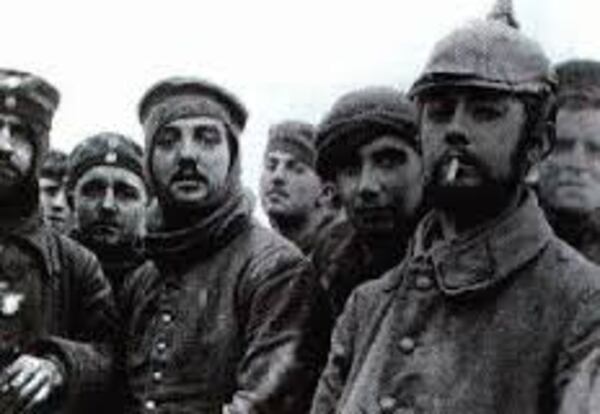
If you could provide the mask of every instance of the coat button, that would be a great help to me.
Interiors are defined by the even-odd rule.
[[[165,351],[167,348],[167,344],[165,342],[161,341],[156,344],[156,346],[157,350],[161,352]]]
[[[428,276],[424,275],[421,275],[416,278],[415,284],[416,286],[419,290],[426,290],[430,289],[433,285],[433,283],[432,279]]]
[[[147,400],[144,405],[146,409],[147,410],[152,411],[156,409],[156,402],[152,400]]]
[[[160,382],[162,380],[163,376],[162,372],[160,371],[154,371],[152,375],[153,380],[156,382]]]
[[[170,313],[166,312],[162,314],[161,318],[164,323],[170,323],[173,319],[172,315]]]
[[[385,396],[379,399],[379,405],[383,413],[392,413],[396,405],[396,399],[390,396]]]
[[[415,342],[412,338],[408,337],[405,337],[400,340],[399,346],[402,351],[407,354],[408,354],[414,351],[415,347]]]

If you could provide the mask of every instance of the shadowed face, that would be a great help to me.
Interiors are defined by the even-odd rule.
[[[60,178],[41,177],[39,180],[40,192],[40,203],[44,219],[48,224],[59,232],[64,233],[68,231],[70,216],[70,209],[67,200],[64,180]]]
[[[260,195],[263,208],[270,217],[280,217],[299,218],[306,217],[314,211],[317,206],[319,196],[321,192],[321,181],[313,168],[297,159],[289,153],[275,150],[266,154],[264,161],[260,184]]]
[[[418,152],[404,140],[392,134],[383,134],[375,137],[363,145],[350,151],[340,162],[336,175],[336,181],[343,205],[354,226],[363,233],[374,235],[380,234],[387,235],[402,228],[413,220],[422,200],[422,165]]]
[[[558,112],[557,121],[556,145],[552,153],[540,168],[540,180],[539,184],[540,194],[545,203],[556,210],[584,215],[600,207],[600,110],[591,108],[582,110],[575,110],[563,109]]]
[[[0,198],[10,195],[13,190],[30,174],[33,167],[34,151],[34,147],[32,143],[33,130],[18,116],[9,114],[0,114]]]
[[[136,174],[124,168],[112,166],[96,166],[85,172],[80,178],[75,186],[73,197],[74,211],[78,229],[83,236],[100,245],[117,245],[130,242],[142,236],[145,223],[145,211],[147,203],[146,189],[143,180]]]

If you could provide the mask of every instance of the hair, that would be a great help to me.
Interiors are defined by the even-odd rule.
[[[58,180],[62,180],[67,174],[68,170],[68,156],[64,152],[57,150],[51,149],[48,153],[42,165],[41,172],[40,176],[46,178]]]

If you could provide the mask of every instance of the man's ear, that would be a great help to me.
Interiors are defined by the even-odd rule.
[[[334,183],[330,181],[326,181],[321,183],[321,191],[316,201],[316,206],[335,210],[340,207],[340,198],[338,193],[337,188]]]

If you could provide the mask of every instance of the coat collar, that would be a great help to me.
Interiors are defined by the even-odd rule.
[[[511,211],[503,213],[497,221],[475,232],[450,241],[442,241],[425,250],[423,241],[430,237],[432,232],[439,228],[440,218],[436,212],[432,212],[424,218],[418,227],[412,242],[407,262],[402,267],[409,267],[416,264],[422,268],[424,262],[433,266],[434,274],[440,288],[446,295],[455,296],[470,292],[480,291],[499,284],[515,271],[536,257],[549,242],[553,234],[538,203],[535,195],[529,190],[519,205]]]

